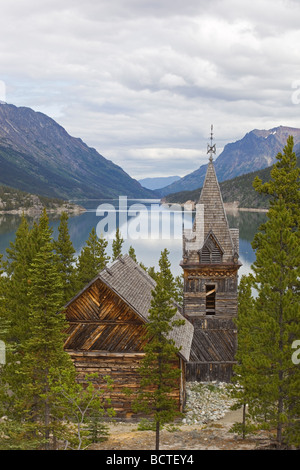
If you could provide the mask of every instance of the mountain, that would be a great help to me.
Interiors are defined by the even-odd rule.
[[[268,209],[270,196],[263,194],[259,194],[253,187],[253,181],[256,175],[261,179],[263,183],[269,181],[271,177],[270,173],[271,173],[272,166],[263,169],[241,175],[232,179],[224,181],[219,184],[224,203],[235,203],[237,207],[244,208]],[[176,193],[172,193],[163,198],[163,201],[171,204],[174,203],[183,204],[188,201],[198,202],[202,188],[198,188],[191,191],[184,191]],[[300,145],[298,151],[296,151],[297,157],[297,166],[300,167]]]
[[[63,127],[44,114],[25,107],[19,107],[1,102],[0,107],[0,184],[7,185],[17,189],[49,197],[57,197],[65,199],[96,198],[109,198],[121,195],[137,198],[151,197],[155,196],[152,191],[144,188],[121,168],[105,158],[94,149],[87,146],[81,139],[70,136]]]
[[[245,135],[242,139],[235,142],[227,144],[222,152],[215,160],[215,168],[219,183],[234,177],[271,166],[276,160],[276,155],[283,150],[289,135],[294,135],[295,150],[300,146],[300,129],[288,127],[280,126],[269,130],[261,130],[255,129]],[[176,192],[196,189],[202,186],[204,181],[207,165],[202,165],[198,169],[182,178],[178,181],[159,190],[159,195],[164,196]]]
[[[168,177],[152,177],[146,178],[139,180],[139,183],[145,188],[153,190],[159,189],[171,184],[176,181],[180,180],[180,176],[172,176]]]

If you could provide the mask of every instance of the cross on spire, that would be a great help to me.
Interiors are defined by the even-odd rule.
[[[213,145],[213,125],[211,125],[211,135],[210,139],[211,141],[210,146],[208,143],[207,149],[207,153],[210,154],[209,159],[210,162],[214,161],[213,160],[213,154],[216,154],[216,144]]]

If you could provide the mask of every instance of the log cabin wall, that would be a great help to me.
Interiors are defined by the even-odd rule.
[[[144,416],[140,413],[136,415],[132,410],[132,402],[136,393],[139,390],[140,378],[138,371],[141,361],[144,357],[144,353],[109,353],[93,351],[89,352],[69,351],[68,351],[75,364],[78,382],[85,383],[85,375],[91,373],[97,373],[98,377],[94,385],[104,391],[103,397],[110,398],[111,402],[110,406],[113,407],[116,413],[116,417],[129,419]],[[182,410],[182,404],[183,397],[181,397],[182,389],[179,380],[178,385],[173,391],[171,395],[176,401],[178,405],[178,411]],[[109,376],[113,381],[113,386],[112,390],[107,391],[106,387],[105,376]],[[180,367],[179,360],[173,367]],[[126,393],[130,390],[131,394]]]

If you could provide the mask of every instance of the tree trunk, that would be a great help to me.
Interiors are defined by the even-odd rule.
[[[246,405],[244,402],[243,407],[243,420],[242,435],[242,439],[245,439],[246,429]]]
[[[156,423],[156,446],[155,450],[159,450],[160,433],[160,423],[158,420]]]

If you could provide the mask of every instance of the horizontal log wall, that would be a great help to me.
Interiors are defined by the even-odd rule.
[[[79,383],[86,383],[86,374],[95,373],[99,376],[95,385],[105,391],[104,396],[111,399],[111,407],[116,411],[116,417],[129,418],[140,416],[140,414],[135,415],[132,409],[132,402],[136,392],[139,390],[140,378],[138,371],[141,361],[144,357],[144,353],[127,353],[89,352],[84,352],[67,350],[71,357],[75,365],[77,373],[77,379]],[[179,410],[181,411],[184,397],[184,393],[178,380],[178,387],[173,389],[172,397],[177,401]],[[106,390],[104,376],[109,376],[113,382],[113,390]],[[132,396],[125,393],[126,389],[132,391]],[[180,359],[173,367],[180,367]],[[184,369],[182,374],[186,375]],[[181,381],[184,382],[184,376]]]

